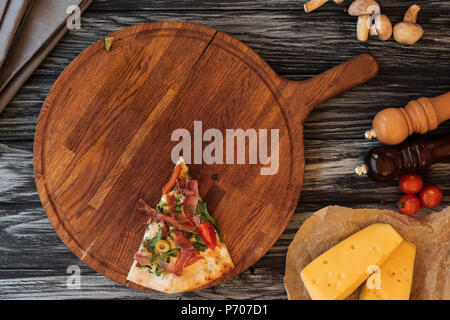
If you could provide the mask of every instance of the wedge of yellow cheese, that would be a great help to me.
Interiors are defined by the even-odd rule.
[[[379,281],[375,277],[376,275],[371,276],[363,287],[360,296],[360,300],[409,300],[412,282],[416,247],[414,244],[404,240],[400,245],[385,262],[381,265],[379,275]],[[376,285],[380,286],[377,290]]]
[[[308,292],[313,300],[336,300],[345,299],[363,283],[371,274],[367,268],[371,266],[381,266],[384,262],[396,249],[403,241],[402,237],[388,224],[373,224],[350,236],[322,254],[304,268],[301,272],[301,277]]]

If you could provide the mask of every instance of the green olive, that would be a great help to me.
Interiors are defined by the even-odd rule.
[[[159,253],[165,253],[169,251],[170,247],[170,245],[168,241],[164,240],[159,240],[156,244],[155,246],[155,250]]]

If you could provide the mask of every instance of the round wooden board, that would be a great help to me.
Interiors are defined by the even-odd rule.
[[[140,197],[153,206],[159,201],[162,187],[170,176],[174,165],[171,160],[171,151],[178,141],[171,141],[172,131],[183,127],[193,135],[194,121],[202,121],[202,129],[216,128],[225,134],[225,129],[279,129],[279,169],[276,175],[260,175],[261,164],[190,164],[192,176],[199,181],[199,188],[220,228],[235,265],[235,269],[210,285],[218,284],[246,270],[267,252],[283,232],[296,206],[301,190],[304,169],[303,122],[315,105],[376,75],[378,68],[374,59],[366,54],[304,82],[287,81],[278,76],[257,54],[237,40],[221,32],[201,25],[179,22],[164,22],[139,25],[121,30],[111,35],[115,37],[110,53],[105,51],[101,40],[89,47],[72,62],[56,81],[43,105],[38,121],[34,147],[35,176],[39,195],[51,223],[66,246],[91,268],[120,283],[124,283],[145,229],[133,208]],[[142,288],[129,282],[129,287]]]

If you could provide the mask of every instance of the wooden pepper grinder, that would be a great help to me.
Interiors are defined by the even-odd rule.
[[[438,125],[445,121],[450,119],[450,92],[437,97],[431,98],[422,97],[417,100],[410,101],[405,108],[388,108],[383,110],[377,114],[373,121],[371,130],[366,131],[365,135],[366,139],[377,138],[381,143],[389,145],[395,145],[400,143],[413,133],[418,133],[423,134],[431,130],[436,129]]]
[[[420,136],[416,138],[411,138],[397,146],[384,146],[376,147],[369,151],[364,160],[364,164],[358,166],[355,170],[356,174],[361,175],[366,174],[373,180],[381,182],[394,180],[398,176],[408,173],[417,173],[425,170],[434,163],[450,160],[450,134],[433,138]]]

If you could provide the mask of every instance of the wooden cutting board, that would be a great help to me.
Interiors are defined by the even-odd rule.
[[[218,284],[244,271],[260,259],[274,244],[286,227],[296,207],[302,186],[305,162],[303,140],[303,123],[312,109],[325,100],[373,78],[378,72],[377,62],[369,55],[360,56],[307,81],[299,82],[285,80],[276,74],[256,53],[239,41],[224,33],[202,25],[180,22],[162,22],[134,26],[114,33],[115,40],[109,53],[104,51],[102,39],[86,49],[65,70],[56,81],[44,103],[38,120],[34,146],[34,166],[37,189],[49,219],[59,236],[69,249],[91,268],[123,285],[145,229],[133,209],[138,199],[142,198],[154,207],[159,200],[162,187],[170,176],[174,165],[171,160],[171,151],[178,141],[171,141],[171,133],[178,128],[186,128],[193,134],[194,121],[202,121],[203,131],[213,127],[224,133],[226,129],[279,129],[279,169],[276,175],[260,175],[261,164],[190,164],[192,176],[199,181],[200,193],[206,201],[221,230],[236,268],[213,284]],[[143,289],[129,282],[130,287]]]

